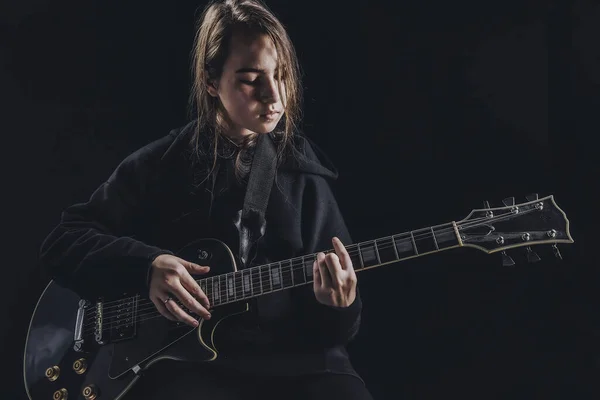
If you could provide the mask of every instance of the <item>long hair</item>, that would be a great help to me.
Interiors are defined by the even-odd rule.
[[[261,0],[213,0],[205,8],[198,21],[192,56],[192,89],[190,97],[190,112],[196,112],[197,124],[196,131],[192,137],[192,147],[198,156],[206,156],[206,147],[201,146],[201,142],[207,140],[209,152],[212,153],[212,171],[216,166],[220,144],[231,144],[222,132],[219,121],[227,121],[228,119],[219,99],[209,95],[207,88],[208,82],[220,78],[224,64],[229,55],[231,39],[236,32],[252,35],[267,35],[273,42],[278,53],[280,74],[286,93],[280,93],[285,100],[283,116],[272,133],[277,143],[279,157],[283,154],[285,149],[290,143],[297,128],[301,117],[302,90],[300,68],[294,47],[283,25]],[[244,175],[244,164],[249,170],[244,151],[238,151],[236,158],[236,176]],[[243,140],[239,147],[247,149],[255,145],[258,134],[251,134]]]

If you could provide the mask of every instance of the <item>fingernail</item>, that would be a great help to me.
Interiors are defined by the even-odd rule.
[[[207,319],[210,319],[211,318],[211,314],[208,314],[207,317]]]

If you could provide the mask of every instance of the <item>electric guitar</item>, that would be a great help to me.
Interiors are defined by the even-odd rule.
[[[218,350],[213,339],[219,335],[219,321],[250,310],[247,300],[269,293],[312,283],[312,266],[317,254],[309,254],[273,263],[237,270],[234,255],[227,245],[215,239],[200,239],[187,245],[176,254],[181,258],[211,267],[211,272],[197,281],[210,300],[212,318],[207,321],[201,319],[197,328],[168,320],[160,315],[149,299],[136,293],[128,293],[116,298],[81,298],[72,291],[51,280],[39,299],[30,321],[23,359],[25,388],[30,400],[54,399],[117,400],[124,396],[140,377],[139,373],[165,358],[183,361],[190,358],[209,362],[217,358]],[[531,194],[524,203],[515,204],[514,198],[504,199],[504,207],[473,209],[465,219],[346,246],[357,272],[457,247],[471,247],[489,254],[501,253],[503,265],[515,265],[507,250],[524,247],[529,261],[540,261],[532,246],[550,244],[558,258],[562,258],[556,243],[573,243],[566,214],[555,203],[553,196],[541,198]]]

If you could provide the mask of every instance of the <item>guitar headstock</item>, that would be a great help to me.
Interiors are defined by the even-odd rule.
[[[506,250],[522,247],[526,248],[528,261],[535,262],[541,259],[530,247],[547,244],[552,246],[555,256],[561,258],[557,243],[573,243],[574,241],[569,231],[569,221],[564,211],[559,208],[552,195],[539,199],[536,193],[528,196],[526,202],[515,204],[514,196],[503,200],[504,207],[491,208],[488,203],[484,201],[484,208],[478,209],[473,209],[467,217],[457,223],[463,245],[476,248],[490,254],[497,252],[502,252],[504,265],[514,265],[512,258],[506,254]]]

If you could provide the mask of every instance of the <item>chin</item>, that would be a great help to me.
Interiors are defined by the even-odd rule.
[[[264,134],[272,132],[277,126],[279,121],[273,121],[275,122],[264,123],[258,124],[253,131],[260,134]]]

